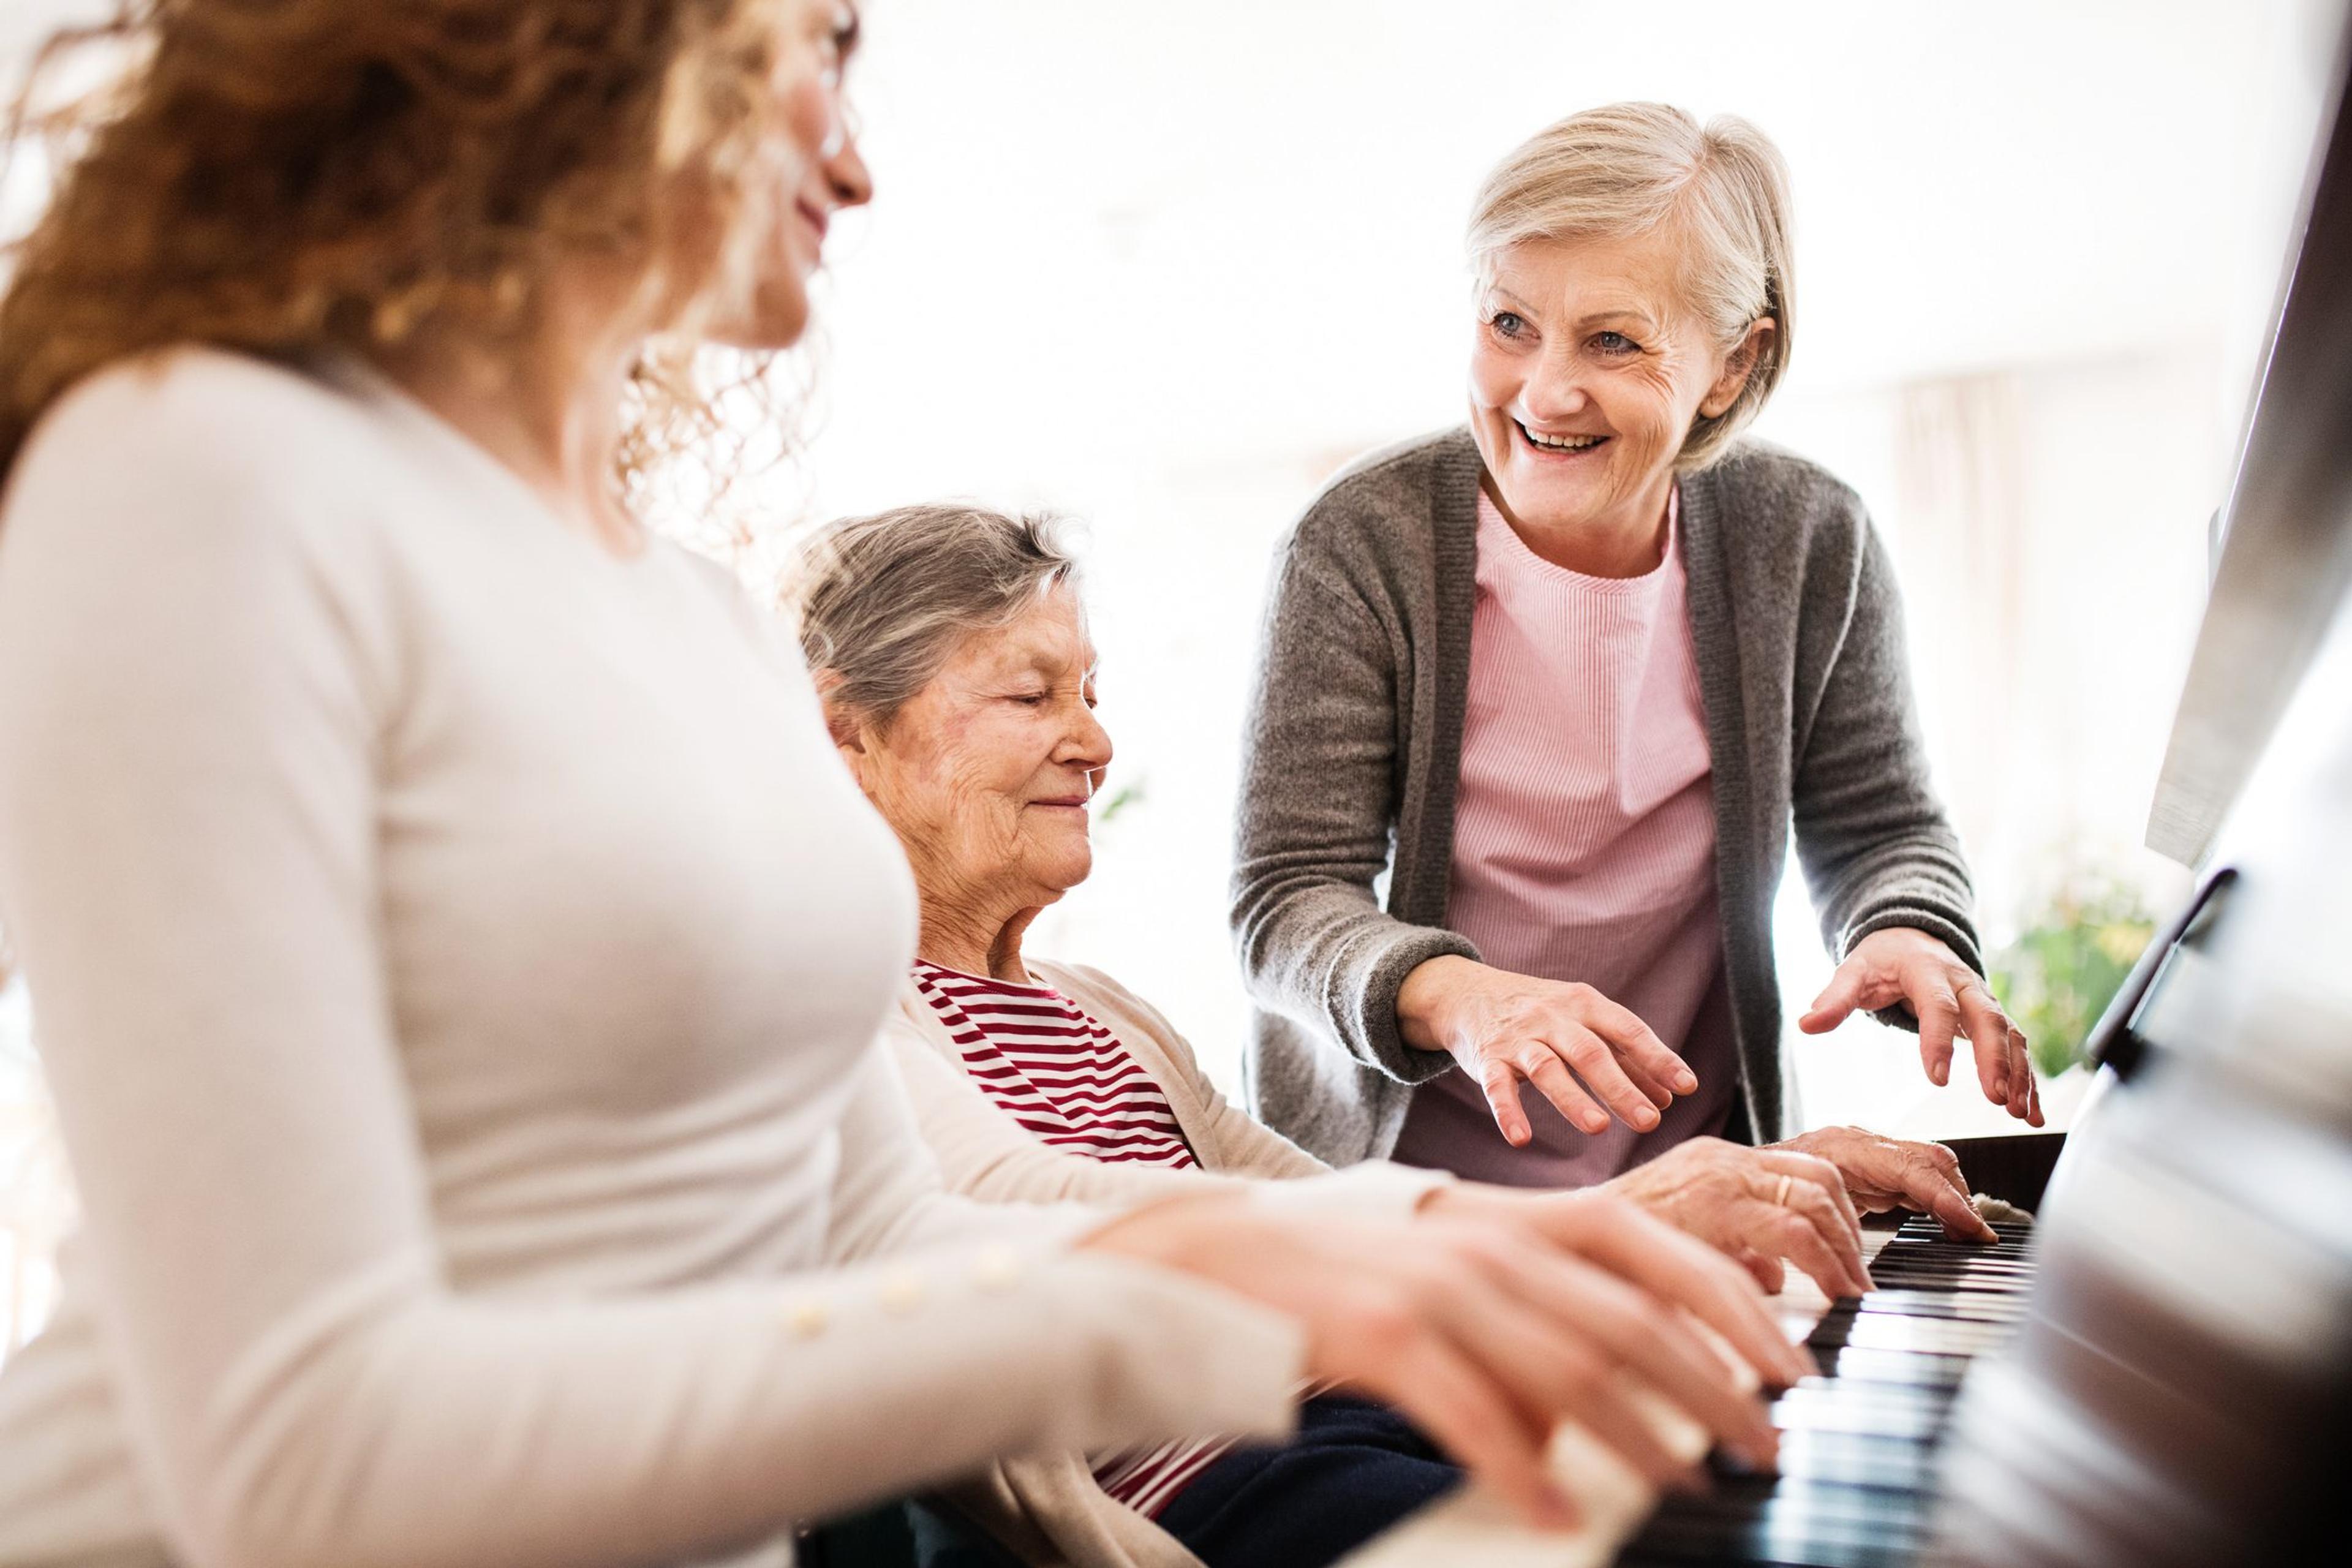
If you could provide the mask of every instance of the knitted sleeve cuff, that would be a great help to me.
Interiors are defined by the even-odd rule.
[[[1417,966],[1437,956],[1456,955],[1477,961],[1479,951],[1466,937],[1443,929],[1386,923],[1376,938],[1381,945],[1364,961],[1348,966],[1354,977],[1333,1016],[1344,1022],[1350,1053],[1400,1082],[1414,1086],[1439,1077],[1454,1064],[1447,1052],[1415,1049],[1402,1039],[1396,1015],[1397,995],[1406,979]]]
[[[1863,939],[1878,931],[1891,929],[1916,929],[1944,942],[1962,962],[1981,977],[1987,969],[1971,926],[1945,913],[1917,907],[1883,907],[1850,923],[1840,945],[1841,963]],[[1917,1020],[1908,1005],[1899,1003],[1874,1012],[1874,1018],[1889,1026],[1916,1033]]]

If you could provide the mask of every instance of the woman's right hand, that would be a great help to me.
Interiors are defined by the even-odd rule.
[[[1783,1383],[1802,1371],[1747,1276],[1727,1260],[1619,1200],[1594,1195],[1572,1231],[1554,1235],[1473,1213],[1385,1221],[1285,1213],[1238,1195],[1166,1202],[1124,1216],[1091,1236],[1084,1247],[1173,1268],[1292,1316],[1307,1329],[1309,1373],[1383,1400],[1407,1415],[1468,1469],[1538,1527],[1570,1528],[1579,1515],[1549,1475],[1543,1458],[1556,1423],[1572,1418],[1656,1485],[1685,1482],[1692,1465],[1662,1444],[1638,1391],[1651,1389],[1751,1464],[1772,1464],[1778,1441],[1755,1389],[1760,1377]],[[1748,1363],[1735,1367],[1682,1321],[1686,1311],[1723,1336]]]
[[[1654,1131],[1674,1096],[1697,1089],[1696,1074],[1639,1017],[1588,984],[1526,977],[1455,955],[1443,955],[1416,965],[1400,987],[1395,1010],[1403,1040],[1418,1049],[1447,1051],[1482,1087],[1499,1130],[1513,1147],[1525,1146],[1533,1135],[1520,1099],[1520,1082],[1531,1083],[1572,1124],[1591,1134],[1606,1131],[1612,1112],[1638,1131]]]

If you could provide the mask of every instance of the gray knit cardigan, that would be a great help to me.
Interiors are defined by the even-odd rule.
[[[1339,475],[1278,546],[1244,747],[1231,919],[1248,986],[1260,1007],[1245,1074],[1259,1118],[1335,1165],[1385,1155],[1395,1144],[1414,1086],[1453,1068],[1451,1057],[1405,1046],[1393,1014],[1398,987],[1414,966],[1441,953],[1478,954],[1445,923],[1455,792],[1470,659],[1480,458],[1465,428],[1374,453]],[[1938,937],[1980,972],[1969,881],[1955,834],[1931,791],[1909,690],[1897,595],[1886,554],[1855,493],[1816,465],[1749,441],[1679,483],[1687,598],[1710,750],[1723,945],[1740,1075],[1732,1136],[1780,1136],[1785,1099],[1770,915],[1793,820],[1799,857],[1832,954],[1883,927],[1915,927]]]

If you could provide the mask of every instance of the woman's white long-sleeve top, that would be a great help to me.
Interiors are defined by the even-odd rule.
[[[417,405],[355,371],[314,377],[201,350],[87,382],[37,430],[0,503],[0,911],[32,986],[38,1036],[86,1218],[58,1323],[0,1373],[0,1563],[155,1558],[242,1567],[664,1563],[709,1555],[1016,1450],[1084,1450],[1194,1431],[1281,1429],[1302,1352],[1290,1321],[1177,1277],[1067,1250],[1095,1212],[976,1205],[944,1194],[877,1033],[913,946],[912,889],[900,854],[832,754],[799,659],[718,570],[663,544],[622,559],[563,525],[517,479]]]

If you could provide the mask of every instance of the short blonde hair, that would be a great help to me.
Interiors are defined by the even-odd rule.
[[[1627,102],[1579,112],[1537,133],[1500,162],[1478,193],[1467,232],[1472,261],[1483,279],[1498,252],[1526,240],[1635,236],[1671,222],[1685,244],[1683,285],[1687,300],[1726,348],[1737,343],[1752,322],[1767,317],[1774,322],[1740,395],[1723,415],[1696,418],[1675,465],[1694,471],[1715,460],[1763,406],[1783,374],[1792,343],[1790,204],[1785,162],[1769,139],[1747,121],[1726,115],[1705,124],[1669,104]]]

